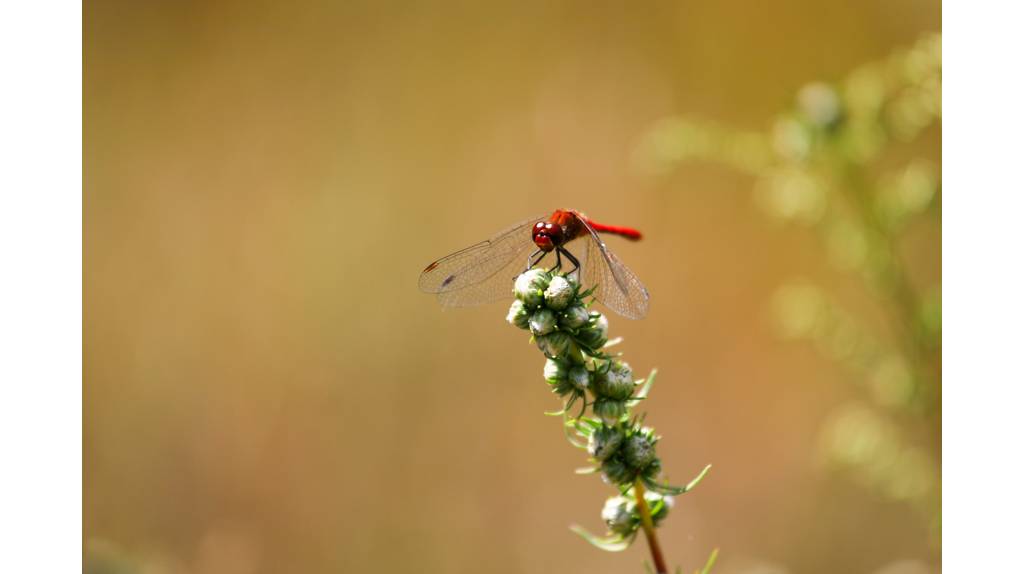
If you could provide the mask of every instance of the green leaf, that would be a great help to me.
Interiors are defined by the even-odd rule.
[[[651,373],[648,376],[645,380],[640,390],[636,393],[635,398],[637,400],[641,400],[645,399],[648,395],[656,377],[657,373],[657,369],[652,369]]]
[[[650,506],[649,511],[652,516],[657,515],[661,509],[665,506],[665,502],[664,497],[655,501],[648,506]]]
[[[642,479],[645,485],[651,490],[663,495],[680,495],[690,491],[706,476],[712,465],[707,465],[698,475],[686,485],[681,487],[663,483],[659,483],[651,479],[646,477]]]
[[[713,566],[717,559],[719,550],[720,549],[716,548],[712,550],[712,551],[706,563],[702,569],[696,572],[696,574],[709,574]]]
[[[667,496],[673,496],[683,494],[685,491],[685,487],[674,486],[667,484],[659,483],[651,479],[644,477],[642,480],[644,484],[650,491]]]
[[[575,470],[575,474],[584,475],[593,474],[599,471],[599,467],[582,467]]]
[[[619,535],[604,537],[595,536],[579,525],[573,525],[569,528],[588,542],[596,547],[609,552],[620,552],[627,549],[631,544],[635,538],[635,534],[625,539]]]
[[[692,480],[684,487],[684,492],[687,492],[693,489],[708,473],[712,465],[709,464]]]
[[[602,348],[605,349],[610,348],[621,343],[624,339],[621,337],[617,337],[607,341]]]
[[[577,419],[570,419],[566,422],[566,426],[575,430],[578,436],[587,439],[594,433],[595,429],[583,424],[579,424]]]
[[[568,413],[563,412],[563,431],[568,442],[573,446],[580,449],[586,450],[588,445],[584,442],[579,441],[572,433],[570,429],[579,433],[579,423],[574,419],[569,418]]]

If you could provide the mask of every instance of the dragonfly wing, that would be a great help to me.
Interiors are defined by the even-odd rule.
[[[506,299],[510,299],[513,295],[513,284],[516,275],[522,272],[525,262],[526,255],[525,251],[521,262],[518,257],[511,259],[506,267],[497,271],[491,278],[456,290],[446,290],[437,294],[438,300],[443,307],[465,307],[490,303]]]
[[[580,275],[584,288],[596,287],[594,294],[596,299],[620,315],[632,319],[640,319],[646,315],[649,305],[649,296],[648,291],[633,272],[609,250],[601,237],[585,220],[582,220],[589,233],[581,237],[582,251]]]
[[[448,306],[465,306],[490,302],[511,296],[513,278],[526,264],[526,259],[533,244],[530,229],[543,216],[536,216],[500,232],[490,239],[456,252],[430,264],[422,273],[419,280],[419,286],[422,291],[437,294],[441,304]]]

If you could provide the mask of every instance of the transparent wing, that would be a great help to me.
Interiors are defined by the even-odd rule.
[[[580,218],[589,233],[580,238],[580,275],[580,279],[584,288],[589,288],[596,285],[595,298],[612,310],[626,318],[639,319],[646,315],[649,305],[649,295],[647,290],[634,273],[609,250],[601,237],[585,220]]]
[[[512,284],[515,277],[526,265],[531,248],[535,249],[530,232],[533,225],[545,217],[536,216],[500,232],[490,239],[451,254],[428,265],[421,274],[418,287],[426,293],[436,293],[441,304],[447,306],[467,306],[491,302],[512,296]]]

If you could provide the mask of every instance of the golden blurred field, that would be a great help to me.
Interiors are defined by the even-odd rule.
[[[84,7],[84,558],[86,572],[207,573],[348,572],[642,572],[643,541],[621,554],[606,554],[587,545],[566,528],[576,522],[600,531],[600,506],[612,490],[595,477],[573,475],[585,457],[565,442],[557,420],[541,414],[559,406],[542,379],[543,360],[523,334],[504,323],[506,304],[446,312],[415,286],[424,265],[537,212],[565,206],[645,232],[643,242],[608,241],[651,290],[651,315],[638,323],[610,315],[612,334],[626,337],[622,349],[638,374],[660,369],[646,419],[665,437],[658,446],[671,480],[686,481],[708,462],[715,467],[698,489],[680,498],[660,533],[669,560],[690,572],[719,546],[718,574],[939,572],[938,534],[919,509],[823,462],[822,430],[839,409],[872,402],[858,378],[807,343],[780,338],[770,312],[779,286],[803,277],[838,295],[856,316],[887,334],[887,309],[853,276],[831,266],[814,231],[767,217],[752,198],[754,178],[709,162],[687,163],[660,177],[637,168],[636,149],[659,119],[681,114],[747,130],[766,130],[808,81],[833,81],[941,29],[940,3],[784,0],[773,3],[403,3],[88,2]],[[913,284],[924,290],[941,278],[937,216],[910,227],[899,249]],[[940,128],[935,125],[893,152],[893,166],[918,156],[940,164]],[[922,424],[898,413],[893,418],[929,456],[938,457],[937,414]]]

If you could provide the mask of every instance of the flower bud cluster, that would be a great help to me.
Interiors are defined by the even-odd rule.
[[[607,341],[608,321],[599,313],[589,311],[584,299],[589,293],[581,293],[579,283],[572,278],[540,269],[532,269],[519,276],[514,283],[515,302],[511,306],[507,318],[508,322],[532,333],[539,348],[551,359],[565,359],[570,355],[578,354],[579,350],[598,351]]]
[[[643,491],[653,523],[657,525],[667,516],[673,495],[684,493],[688,488],[675,487],[659,482],[661,463],[654,449],[658,439],[651,429],[642,427],[636,418],[630,419],[630,406],[645,398],[651,379],[647,379],[641,392],[635,393],[638,384],[629,365],[605,350],[608,343],[608,320],[603,314],[590,310],[588,300],[592,291],[582,291],[576,277],[534,268],[519,276],[514,283],[514,299],[507,316],[508,323],[531,333],[533,341],[546,357],[543,375],[553,392],[564,399],[563,415],[567,429],[573,429],[585,444],[570,436],[570,443],[588,450],[597,471],[623,494],[608,499],[601,514],[608,529],[607,538],[595,537],[580,529],[576,531],[592,543],[607,550],[622,549],[632,542],[642,524],[640,510],[635,498],[637,490]],[[578,400],[584,405],[577,418],[571,418],[567,413]],[[588,405],[594,417],[585,416]]]
[[[608,420],[615,421],[626,413],[626,402],[632,394],[634,386],[631,369],[626,364],[606,358],[601,349],[607,343],[608,321],[603,314],[590,311],[585,300],[589,293],[581,292],[578,282],[573,278],[534,268],[516,278],[514,288],[515,300],[509,310],[507,319],[509,323],[521,329],[530,331],[538,347],[548,359],[544,369],[544,376],[554,392],[561,396],[573,399],[585,398],[588,389]]]
[[[631,486],[638,478],[647,483],[654,483],[661,469],[661,463],[656,454],[655,445],[658,440],[651,429],[634,426],[630,427],[621,422],[614,426],[601,425],[590,434],[587,450],[597,462],[605,480],[618,486]]]

